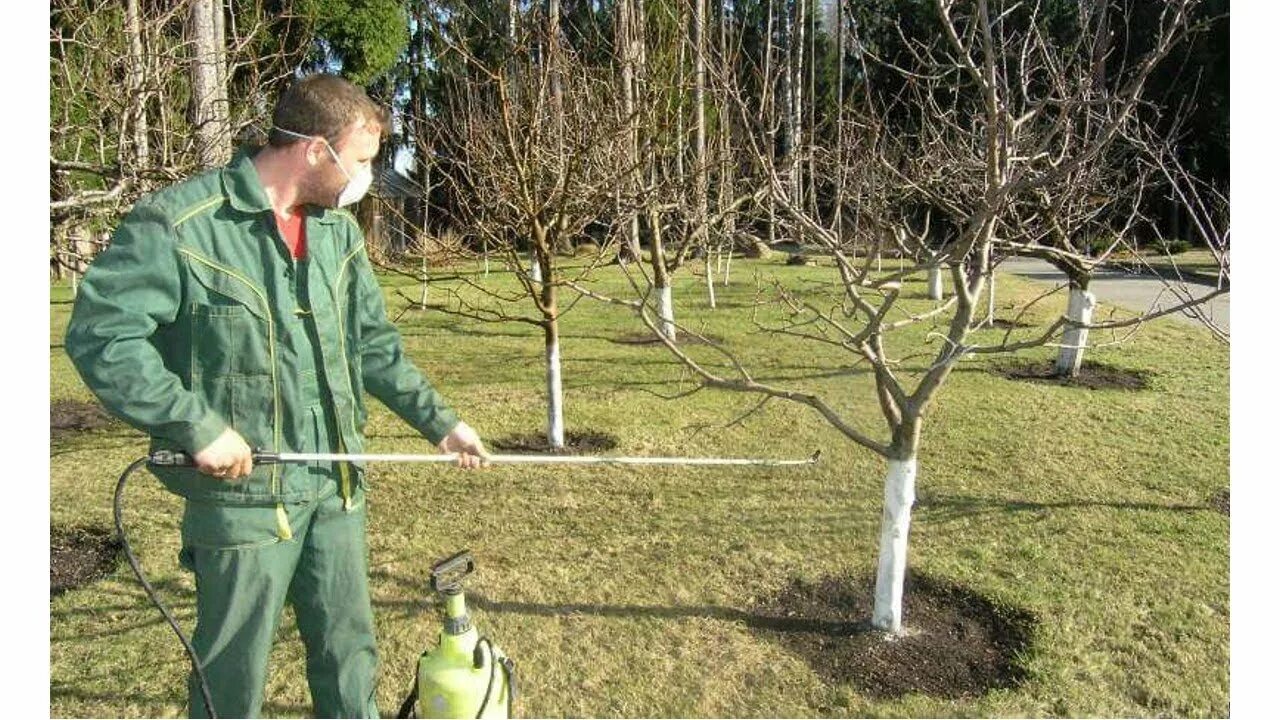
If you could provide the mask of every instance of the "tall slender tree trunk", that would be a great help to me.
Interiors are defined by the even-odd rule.
[[[798,208],[803,206],[802,150],[803,78],[805,33],[804,20],[804,0],[795,0],[795,14],[791,21],[791,29],[793,34],[791,52],[792,61],[791,70],[792,75],[791,84],[792,98],[790,104],[791,116],[789,126],[790,133],[789,148],[791,190],[792,201]]]
[[[422,228],[419,233],[421,252],[422,287],[420,302],[421,308],[426,309],[428,298],[428,266],[427,259],[428,253],[429,221],[429,203],[426,196],[429,195],[431,172],[429,163],[423,169],[422,175],[426,183],[423,190],[424,196],[422,211]]]
[[[711,249],[706,225],[708,217],[708,193],[709,189],[705,107],[706,53],[706,34],[705,30],[706,0],[694,0],[695,94],[694,98],[695,108],[695,225],[698,234],[693,242],[703,250],[705,278],[709,304],[712,309],[716,307],[714,275],[711,265]]]
[[[617,15],[617,46],[620,50],[621,80],[621,89],[628,127],[627,158],[631,168],[630,178],[632,191],[638,193],[642,185],[642,172],[639,162],[639,119],[636,113],[637,102],[635,77],[637,47],[635,12],[632,0],[618,0],[615,11]],[[639,213],[633,210],[629,212],[627,241],[630,253],[637,263],[642,258],[639,240]]]
[[[133,161],[139,169],[148,169],[150,165],[149,125],[146,110],[147,92],[145,88],[146,70],[142,36],[143,32],[139,8],[139,0],[127,0],[125,6],[125,26],[129,49],[126,80],[130,103],[131,131],[133,150]]]
[[[816,167],[816,160],[814,150],[817,144],[816,131],[818,113],[816,89],[816,79],[817,61],[816,48],[818,7],[811,2],[809,9],[809,61],[808,66],[809,90],[808,94],[809,138],[805,153],[807,164],[807,183],[810,212],[815,219],[819,217]]]
[[[678,187],[685,189],[686,171],[684,162],[686,133],[685,126],[685,114],[684,107],[686,42],[682,33],[682,39],[678,48],[678,57],[676,73],[676,111],[675,115],[676,129],[676,139],[675,168]],[[683,20],[685,16],[682,3],[679,17]]]
[[[225,38],[220,42],[220,31],[223,8],[221,0],[191,0],[189,23],[192,43],[191,70],[193,124],[195,131],[197,157],[201,167],[210,168],[224,164],[230,157],[230,139],[226,86]]]
[[[774,0],[768,0],[765,40],[765,51],[764,70],[761,89],[763,96],[761,106],[761,119],[766,131],[765,143],[767,150],[769,171],[774,173],[776,161],[776,123],[775,102],[773,89],[774,81],[772,76],[773,40],[773,31],[775,11]],[[776,229],[777,225],[774,199],[771,192],[767,205],[767,242],[771,247],[776,241]]]
[[[843,135],[844,89],[844,61],[845,53],[843,0],[835,0],[837,62],[837,103],[835,115],[836,126],[835,130],[837,154],[838,159],[835,179],[836,185],[833,216],[833,229],[838,239],[843,238],[843,216],[842,212],[844,188]]]
[[[734,186],[734,180],[730,128],[729,95],[730,87],[736,88],[736,84],[731,81],[733,67],[728,39],[728,25],[726,8],[719,4],[719,20],[721,63],[721,74],[723,82],[731,86],[722,88],[720,95],[718,128],[719,132],[720,170],[718,202],[718,211],[723,217],[723,240],[719,245],[723,250],[724,263],[723,272],[723,283],[726,287],[729,282],[729,267],[735,247],[736,227],[736,213],[726,211]]]

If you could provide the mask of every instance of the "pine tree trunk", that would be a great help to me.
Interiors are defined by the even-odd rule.
[[[706,139],[705,95],[706,39],[705,26],[706,0],[695,0],[694,6],[695,82],[695,193],[695,225],[698,229],[694,244],[702,249],[705,260],[705,277],[710,309],[716,306],[713,274],[711,270],[711,251],[706,223],[708,218],[708,196],[709,186]]]
[[[126,22],[125,22],[129,48],[126,83],[129,95],[131,122],[131,132],[133,143],[133,160],[138,169],[148,169],[150,164],[149,129],[146,112],[145,65],[142,36],[142,28],[138,0],[127,0],[125,10]]]
[[[775,103],[772,89],[773,81],[771,68],[773,55],[773,30],[775,10],[773,0],[768,0],[765,40],[765,53],[764,68],[761,91],[763,95],[761,106],[761,123],[765,130],[765,144],[768,154],[770,173],[775,167],[776,138],[775,133]],[[767,205],[767,244],[772,247],[776,242],[776,231],[777,225],[774,198],[770,192]]]
[[[198,161],[201,167],[210,168],[225,164],[230,155],[230,146],[225,79],[225,43],[219,44],[219,28],[223,9],[221,0],[191,0],[189,27],[192,40],[191,75],[192,108],[193,112],[192,123],[195,135]]]

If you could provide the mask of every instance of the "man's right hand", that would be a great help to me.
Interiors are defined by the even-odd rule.
[[[227,428],[219,437],[206,447],[193,455],[197,468],[206,474],[225,480],[235,480],[250,474],[253,466],[251,448],[235,430]]]

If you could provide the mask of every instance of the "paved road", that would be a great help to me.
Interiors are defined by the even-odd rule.
[[[1090,289],[1101,303],[1106,303],[1140,312],[1166,308],[1183,302],[1168,289],[1162,278],[1111,270],[1098,270],[1090,283]],[[1063,284],[1067,277],[1049,263],[1039,259],[1018,257],[1009,259],[1000,264],[999,270],[1046,283]],[[1204,310],[1206,315],[1225,331],[1230,329],[1229,297],[1228,293],[1210,300]],[[1196,297],[1202,297],[1214,290],[1213,286],[1189,283],[1185,286]],[[1189,324],[1201,324],[1188,311],[1167,316]],[[1096,321],[1102,319],[1095,314]]]

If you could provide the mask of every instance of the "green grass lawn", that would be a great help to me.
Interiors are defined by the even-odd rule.
[[[1113,366],[1152,373],[1150,390],[1089,390],[1009,381],[986,371],[990,359],[968,360],[953,374],[926,420],[910,549],[911,567],[1032,612],[1038,620],[1022,686],[960,701],[914,696],[879,701],[825,681],[804,660],[750,629],[741,614],[794,579],[870,575],[875,565],[884,462],[848,441],[806,407],[775,401],[731,425],[759,401],[756,397],[709,391],[666,400],[694,386],[693,377],[661,346],[614,343],[644,328],[628,310],[584,300],[562,320],[567,429],[615,434],[620,454],[802,457],[821,447],[821,464],[792,470],[516,467],[469,474],[438,466],[375,464],[369,472],[371,586],[380,642],[382,713],[393,714],[413,676],[416,658],[440,630],[425,588],[433,561],[470,547],[480,567],[468,587],[477,600],[476,622],[519,662],[525,716],[1226,716],[1229,712],[1229,518],[1210,507],[1209,496],[1228,487],[1228,350],[1202,330],[1165,319],[1148,324],[1133,340],[1088,355]],[[57,597],[50,604],[52,716],[178,716],[184,712],[187,660],[180,645],[123,563],[109,578]],[[834,347],[758,333],[751,319],[758,288],[776,277],[818,302],[835,276],[831,267],[785,267],[780,259],[735,262],[733,284],[719,290],[720,309],[708,310],[701,279],[682,271],[675,284],[678,319],[735,349],[760,380],[821,393],[857,425],[885,438],[866,368]],[[541,331],[521,324],[489,325],[431,311],[408,311],[400,322],[409,353],[462,415],[487,438],[541,432],[545,424]],[[122,468],[145,451],[145,439],[123,425],[52,443],[50,513],[54,524],[111,525],[111,491]],[[127,515],[130,537],[149,575],[189,629],[194,621],[193,579],[177,566],[180,501],[143,474],[129,488]],[[310,713],[302,646],[288,610],[272,658],[265,714],[298,717]],[[51,399],[90,399],[60,345],[70,308],[68,287],[51,290]],[[372,452],[429,452],[429,446],[382,406],[372,402],[368,433]],[[926,322],[892,346],[906,376],[923,369],[937,349]],[[1009,276],[999,283],[1001,316],[1041,289]],[[391,314],[405,306],[394,286],[416,297],[411,279],[386,277]],[[904,295],[915,309],[927,308],[922,277],[906,285]],[[601,291],[622,294],[625,284],[612,268],[599,274]],[[1035,306],[1040,321],[1062,310],[1065,296]],[[781,313],[772,304],[757,309],[760,323],[776,323]],[[483,282],[510,289],[511,276],[495,273]],[[709,347],[691,352],[727,371]],[[1048,360],[1052,349],[1023,352],[1020,359]],[[438,287],[431,292],[437,308],[448,300]]]

